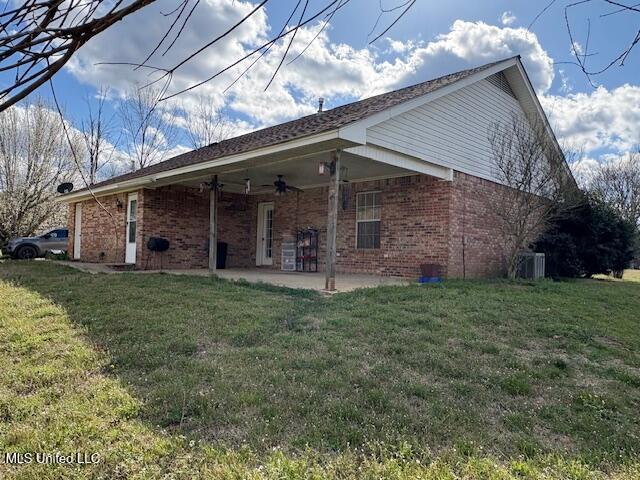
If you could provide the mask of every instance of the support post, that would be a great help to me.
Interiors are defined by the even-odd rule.
[[[336,255],[337,221],[340,178],[340,164],[341,150],[335,150],[334,158],[330,165],[330,174],[328,196],[327,232],[325,272],[326,276],[325,283],[325,289],[328,291],[335,291]]]
[[[210,191],[210,212],[209,235],[209,269],[211,272],[215,272],[217,268],[217,216],[218,178],[216,174],[213,179]]]

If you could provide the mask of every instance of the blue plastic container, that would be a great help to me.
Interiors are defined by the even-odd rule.
[[[441,277],[432,277],[420,276],[418,279],[418,283],[422,284],[433,283],[439,283],[443,280],[442,279]]]

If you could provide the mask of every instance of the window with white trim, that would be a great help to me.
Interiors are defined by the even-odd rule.
[[[381,207],[381,192],[366,192],[358,193],[356,197],[356,248],[361,249],[375,249],[380,248],[380,229]]]

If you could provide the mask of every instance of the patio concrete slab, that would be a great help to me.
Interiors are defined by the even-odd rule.
[[[228,270],[219,270],[215,273],[221,278],[232,280],[238,280],[242,279],[252,283],[265,283],[278,286],[323,291],[325,286],[325,277],[323,273],[284,272],[271,270],[253,269],[230,269]],[[385,277],[373,275],[355,274],[336,274],[336,286],[337,292],[346,292],[361,288],[370,288],[385,285],[399,285],[408,284],[408,280],[396,277]]]
[[[286,272],[268,269],[231,269],[217,270],[215,275],[221,278],[233,281],[242,280],[252,283],[264,283],[289,288],[297,288],[324,291],[325,281],[324,273]],[[69,261],[53,261],[55,263],[71,267],[87,273],[97,274],[101,273],[106,274],[130,273],[141,274],[163,273],[177,275],[208,276],[212,274],[206,269],[194,269],[136,270],[126,271],[113,269],[109,265],[93,263]],[[406,285],[411,282],[405,278],[395,277],[387,277],[363,274],[336,274],[336,292],[346,292],[361,288],[370,288],[385,285]]]

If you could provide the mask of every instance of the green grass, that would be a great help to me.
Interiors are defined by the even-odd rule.
[[[454,281],[440,285],[378,288],[324,298],[310,292],[227,282],[213,278],[161,275],[89,275],[45,262],[0,262],[0,452],[98,452],[103,460],[94,466],[0,466],[0,477],[39,478],[156,478],[160,476],[240,478],[639,478],[640,441],[640,283],[596,280],[558,282]]]

